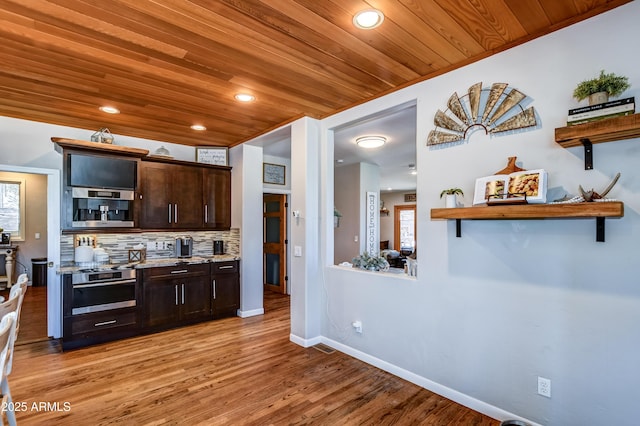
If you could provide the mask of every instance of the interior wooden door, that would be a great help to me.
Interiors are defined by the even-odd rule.
[[[286,257],[286,248],[287,244],[286,235],[286,217],[286,195],[282,194],[263,194],[263,201],[263,279],[265,291],[272,291],[284,294],[287,294]]]
[[[394,209],[394,249],[406,256],[414,251],[417,244],[416,223],[416,205],[396,205]]]

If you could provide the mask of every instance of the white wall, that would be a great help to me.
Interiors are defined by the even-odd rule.
[[[262,168],[263,149],[260,147],[243,144],[230,149],[230,155],[231,165],[234,171],[232,175],[232,226],[240,228],[240,239],[241,259],[240,268],[241,286],[240,291],[241,299],[238,314],[242,317],[246,317],[263,314],[263,227]]]
[[[594,171],[584,171],[582,148],[564,149],[554,142],[554,128],[565,126],[567,110],[578,105],[570,95],[578,82],[596,75],[601,69],[628,76],[633,87],[623,95],[640,98],[640,66],[632,45],[640,36],[640,3],[633,2],[612,11],[511,50],[323,120],[324,131],[417,97],[418,239],[421,248],[418,279],[412,280],[327,266],[321,286],[325,292],[322,333],[327,343],[503,420],[518,415],[537,423],[552,425],[629,425],[637,423],[640,343],[640,283],[636,269],[640,243],[640,183],[638,139],[594,145]],[[462,222],[462,238],[455,238],[455,222],[429,220],[429,209],[442,206],[438,195],[443,188],[457,186],[472,195],[474,180],[504,167],[508,157],[515,155],[526,169],[545,168],[549,174],[549,187],[562,187],[574,195],[579,184],[602,190],[618,171],[623,175],[610,195],[625,202],[625,218],[606,220],[606,243],[595,242],[595,219]],[[462,94],[474,83],[506,82],[529,96],[540,123],[537,129],[492,138],[476,131],[466,143],[429,149],[425,143],[436,109],[444,109],[453,91]],[[541,397],[536,393],[538,375],[552,380],[552,398]],[[328,177],[322,189],[329,194],[323,212],[331,206],[333,183]],[[349,325],[356,319],[362,321],[364,333],[357,336]],[[331,246],[333,228],[323,234],[322,247]],[[332,147],[332,136],[328,133],[324,146]],[[323,165],[329,174],[332,156]]]

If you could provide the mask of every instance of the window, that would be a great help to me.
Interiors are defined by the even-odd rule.
[[[25,180],[4,179],[6,180],[0,180],[0,228],[3,228],[3,232],[10,232],[12,241],[19,240],[24,240],[25,232]]]

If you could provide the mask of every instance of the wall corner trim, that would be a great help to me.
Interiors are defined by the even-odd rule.
[[[309,339],[305,339],[293,334],[290,334],[290,338],[289,336],[290,341],[296,344],[305,348],[307,348],[315,345],[319,343],[322,343],[322,338],[321,336],[317,336],[313,338]]]
[[[237,310],[237,315],[242,318],[245,318],[254,316],[263,315],[264,314],[264,310],[265,309],[261,308],[259,309],[249,310],[247,311]]]

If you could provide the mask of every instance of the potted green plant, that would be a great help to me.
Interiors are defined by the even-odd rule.
[[[573,93],[573,97],[580,101],[589,97],[589,104],[592,105],[607,102],[609,97],[615,97],[621,94],[631,86],[628,82],[628,77],[618,76],[613,73],[606,73],[602,69],[598,77],[588,80],[583,81],[577,85]]]
[[[445,197],[445,206],[448,208],[457,207],[457,195],[464,196],[463,191],[459,188],[450,188],[442,191],[439,198]]]
[[[337,227],[339,227],[339,222],[342,215],[337,209],[334,205],[334,228]]]
[[[353,265],[361,269],[373,271],[381,271],[379,270],[387,271],[390,266],[388,262],[385,257],[379,256],[373,256],[366,252],[363,252],[363,254],[352,259]]]

